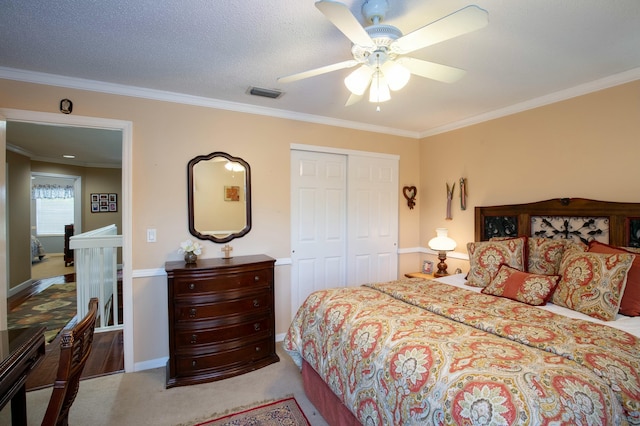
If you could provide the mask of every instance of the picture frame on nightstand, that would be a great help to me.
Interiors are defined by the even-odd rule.
[[[430,261],[426,260],[424,262],[423,260],[422,270],[421,272],[425,274],[431,274],[433,273],[433,269],[434,263]]]

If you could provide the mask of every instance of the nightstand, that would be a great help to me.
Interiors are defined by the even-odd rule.
[[[403,275],[408,278],[415,278],[430,279],[434,279],[434,278],[433,274],[427,274],[419,272],[413,272],[411,273],[407,273]]]

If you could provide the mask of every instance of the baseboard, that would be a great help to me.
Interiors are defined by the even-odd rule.
[[[135,372],[152,369],[163,367],[165,367],[167,362],[169,358],[168,357],[156,358],[158,359],[149,360],[137,363],[134,363],[134,368],[133,372]]]
[[[8,292],[8,298],[14,296],[19,293],[28,289],[33,284],[33,280],[30,279],[16,286],[9,289]]]

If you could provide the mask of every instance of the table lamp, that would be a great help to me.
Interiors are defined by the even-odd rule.
[[[448,230],[445,228],[437,228],[436,231],[437,236],[431,239],[428,243],[431,250],[438,251],[438,256],[439,262],[437,266],[438,270],[434,273],[434,277],[440,277],[448,275],[447,268],[447,264],[445,263],[446,257],[446,252],[454,250],[456,247],[456,242],[452,239],[448,237]]]

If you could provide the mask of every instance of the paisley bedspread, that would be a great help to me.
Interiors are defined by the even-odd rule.
[[[369,425],[459,424],[514,425],[597,425],[640,424],[640,338],[607,326],[569,318],[506,299],[477,293],[433,281],[405,279],[387,283],[319,291],[310,295],[297,313],[285,338],[284,347],[300,368],[303,357],[362,423]]]

